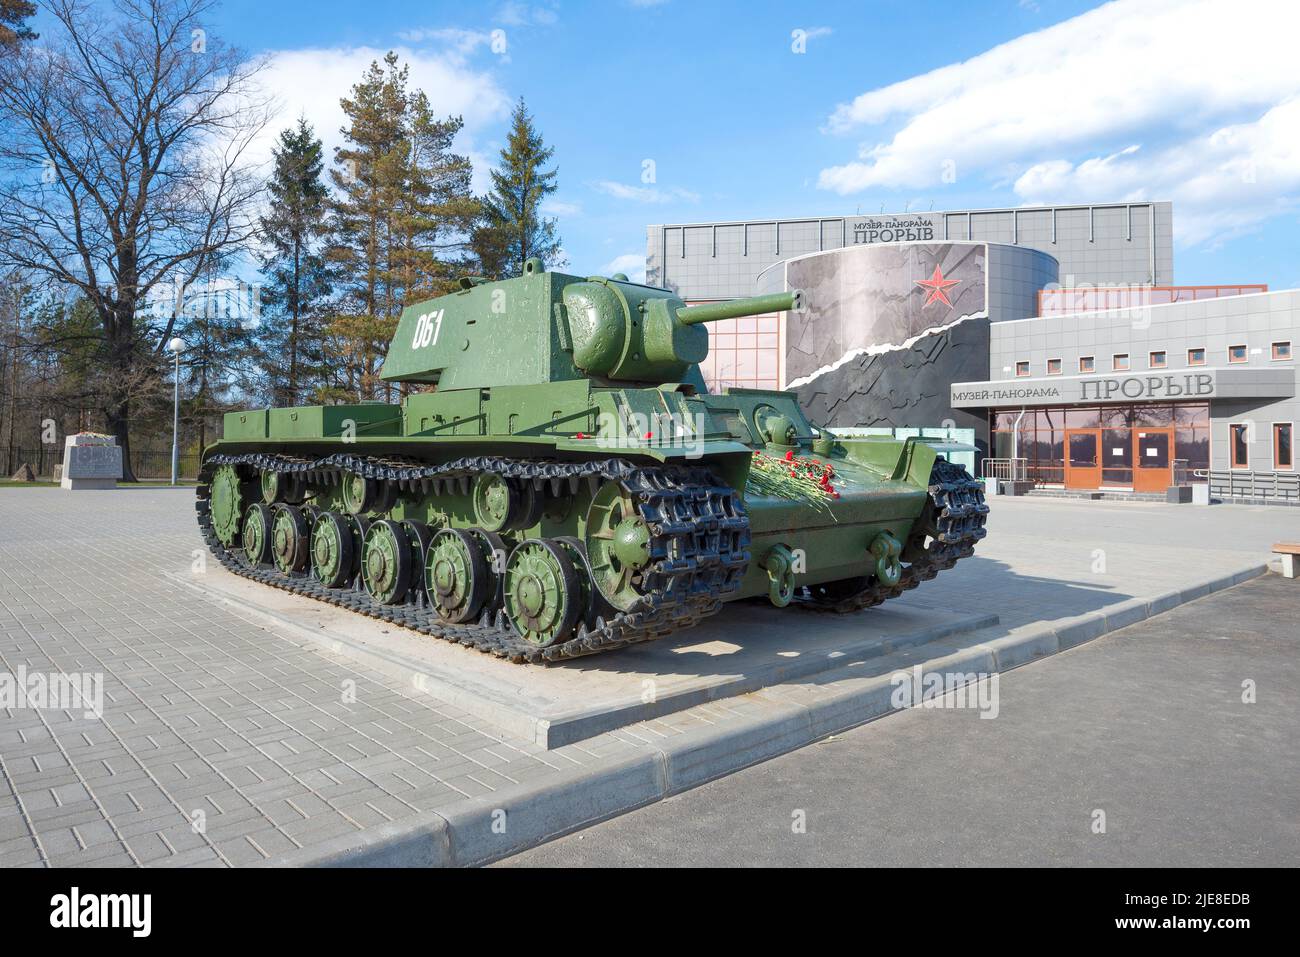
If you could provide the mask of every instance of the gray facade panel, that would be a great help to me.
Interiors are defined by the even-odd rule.
[[[1038,249],[1058,260],[1060,284],[1172,284],[1172,207],[1167,203],[864,215],[800,220],[654,225],[647,228],[647,283],[666,287],[691,300],[753,296],[759,272],[781,260],[835,248],[879,242],[976,240]]]

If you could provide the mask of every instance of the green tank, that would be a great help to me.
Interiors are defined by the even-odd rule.
[[[982,486],[923,439],[842,439],[808,421],[790,392],[733,388],[710,394],[698,366],[707,354],[709,321],[801,308],[800,292],[689,307],[667,290],[629,282],[625,276],[581,278],[551,271],[530,260],[519,277],[496,282],[466,276],[455,293],[405,308],[381,372],[383,380],[406,384],[401,402],[266,409],[226,414],[223,438],[203,451],[196,504],[200,528],[215,557],[236,574],[517,661],[547,662],[600,652],[680,632],[717,613],[725,602],[749,599],[815,611],[854,612],[899,595],[969,555],[986,530]]]

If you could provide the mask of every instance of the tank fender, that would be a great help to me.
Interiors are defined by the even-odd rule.
[[[928,488],[930,476],[937,454],[931,445],[915,438],[901,439],[865,437],[860,439],[839,439],[837,445],[843,448],[849,461],[874,471],[893,480],[903,481],[919,489]]]

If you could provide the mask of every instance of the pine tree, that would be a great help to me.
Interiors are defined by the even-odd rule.
[[[404,302],[409,303],[453,290],[457,277],[471,268],[469,245],[481,207],[471,192],[472,163],[468,157],[452,152],[453,141],[464,125],[460,116],[435,119],[424,91],[417,91],[408,101],[409,146],[405,172],[406,184],[394,216],[395,260],[401,271],[392,277],[394,287],[400,288]]]
[[[484,273],[495,278],[520,274],[526,259],[537,257],[547,265],[562,265],[562,254],[555,219],[541,216],[541,203],[557,189],[557,170],[544,168],[554,155],[554,147],[546,147],[521,97],[513,112],[511,129],[506,147],[501,151],[501,166],[491,172],[493,188],[483,202],[483,219],[474,236],[473,245]]]
[[[339,362],[331,394],[371,399],[379,384],[378,373],[404,305],[450,290],[454,271],[464,264],[478,207],[470,190],[471,164],[467,157],[452,153],[452,142],[463,126],[460,116],[437,121],[423,92],[407,90],[408,71],[390,51],[382,65],[373,62],[364,77],[341,102],[349,123],[341,131],[347,143],[336,150],[331,176],[338,194],[333,206],[328,256],[336,268],[341,299],[328,331]]]
[[[341,130],[347,144],[335,149],[335,167],[330,174],[338,195],[334,203],[328,255],[336,268],[343,297],[330,329],[341,352],[343,380],[337,384],[355,398],[373,398],[384,347],[396,325],[394,296],[387,282],[391,272],[391,238],[390,215],[401,199],[407,69],[399,66],[397,55],[389,52],[382,67],[373,61],[364,77],[340,103],[350,123]]]
[[[304,118],[300,118],[296,128],[285,129],[274,152],[275,166],[268,188],[272,202],[270,213],[261,218],[260,238],[268,249],[261,261],[267,282],[263,292],[261,339],[272,400],[276,404],[297,405],[305,388],[318,385],[322,362],[322,335],[318,305],[330,292],[330,275],[319,245],[327,230],[328,192],[323,179],[322,144]]]

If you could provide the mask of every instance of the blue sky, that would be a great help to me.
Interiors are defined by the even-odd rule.
[[[337,141],[337,101],[371,58],[396,47],[438,109],[467,117],[463,143],[482,175],[501,145],[510,104],[522,94],[557,154],[560,188],[553,205],[572,271],[586,274],[643,263],[647,223],[1019,205],[1154,199],[1174,201],[1177,283],[1266,282],[1273,288],[1300,287],[1300,72],[1293,55],[1300,5],[1288,0],[1122,0],[1104,5],[1076,0],[778,2],[714,0],[546,0],[487,3],[227,0],[214,15],[213,30],[250,51],[272,55],[271,81],[284,106],[284,125],[303,111],[330,145]],[[796,52],[795,29],[806,35],[803,53]],[[646,162],[653,162],[654,182],[642,181]]]

